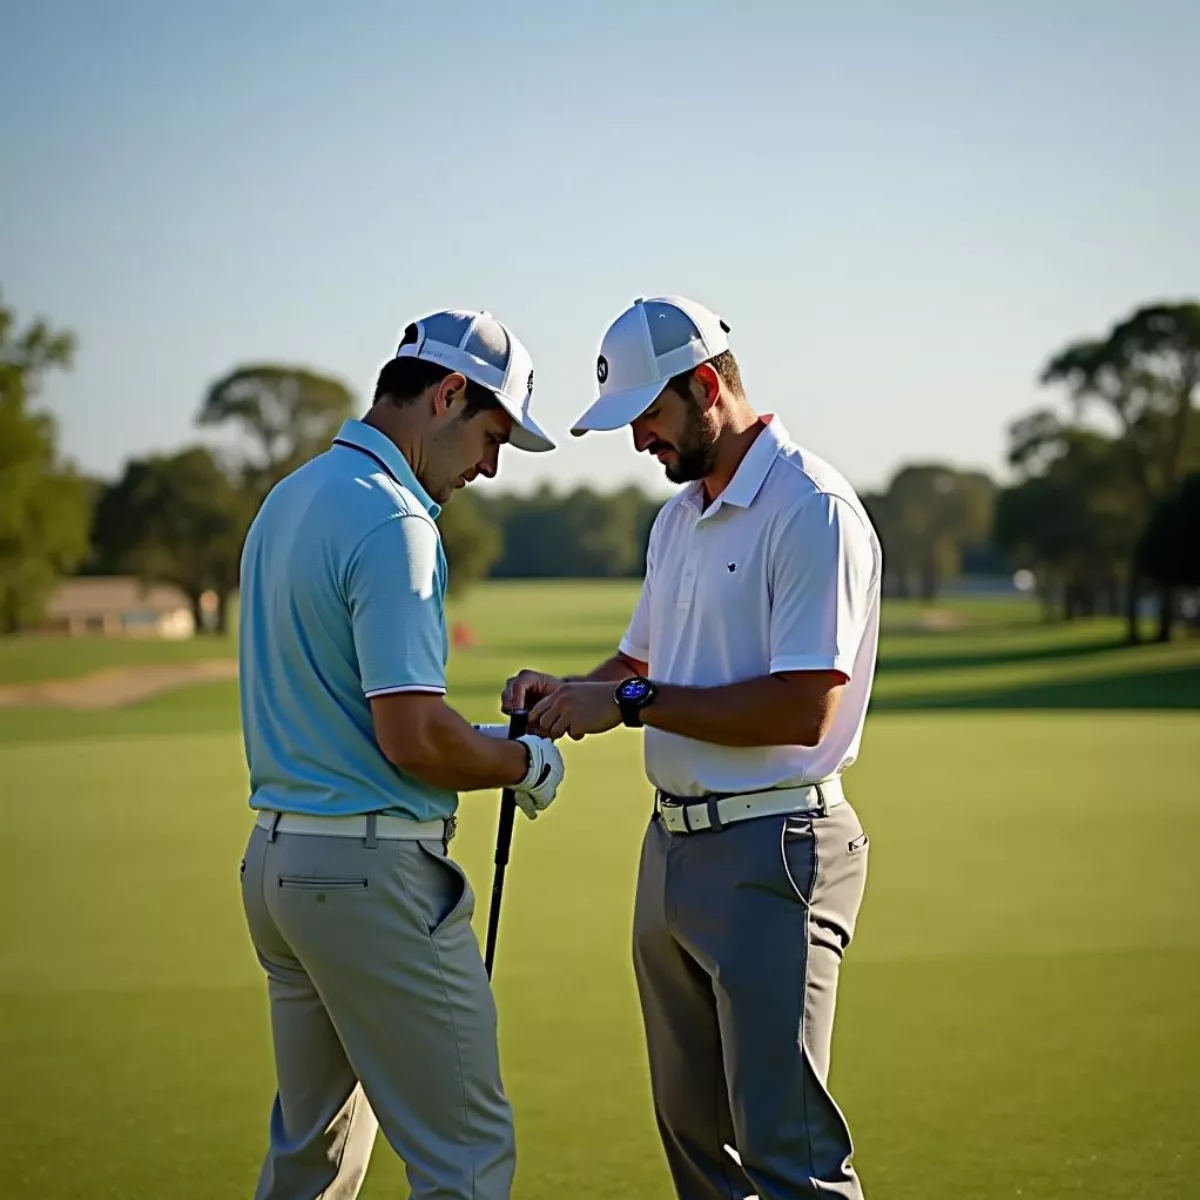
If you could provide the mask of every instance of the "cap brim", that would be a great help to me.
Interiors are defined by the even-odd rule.
[[[517,449],[528,452],[545,452],[556,449],[555,443],[527,413],[523,413],[519,407],[514,407],[502,396],[496,393],[497,398],[513,420],[514,424],[509,439],[509,444]]]
[[[571,428],[572,436],[579,436],[590,431],[609,431],[621,428],[629,424],[642,414],[666,388],[668,381],[664,380],[643,387],[600,397],[591,405]]]

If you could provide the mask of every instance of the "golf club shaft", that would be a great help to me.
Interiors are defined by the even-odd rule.
[[[507,788],[502,791],[496,847],[494,859],[495,866],[485,953],[486,974],[491,978],[494,960],[505,870],[509,859],[516,809],[516,800],[512,789]],[[508,736],[510,740],[520,737],[527,731],[528,715],[525,710],[515,710],[510,717]]]

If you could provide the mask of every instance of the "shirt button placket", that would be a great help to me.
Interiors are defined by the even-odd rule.
[[[688,556],[684,565],[684,571],[681,583],[682,594],[685,598],[685,603],[690,605],[694,599],[696,590],[696,582],[699,571],[700,557],[700,547],[698,541],[694,541],[689,550]],[[698,536],[705,527],[703,522],[699,522],[696,527]]]

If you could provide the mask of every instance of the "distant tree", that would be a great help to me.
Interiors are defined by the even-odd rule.
[[[994,539],[1008,554],[1014,566],[1030,568],[1038,579],[1044,603],[1060,597],[1065,617],[1094,616],[1100,610],[1117,611],[1117,597],[1140,526],[1139,508],[1122,461],[1120,442],[1088,429],[1062,424],[1053,414],[1040,412],[1015,422],[1010,430],[1009,464],[1015,468],[1019,482],[997,497]]]
[[[180,588],[191,602],[198,629],[203,628],[201,599],[206,591],[214,591],[218,600],[216,633],[227,631],[229,600],[238,583],[241,547],[253,510],[251,497],[241,488],[207,447],[194,447],[172,454],[129,460],[121,478],[104,490],[97,505],[92,532],[98,560],[107,571],[127,572],[146,582],[167,582]]]
[[[1177,489],[1160,500],[1156,506],[1137,546],[1137,562],[1148,578],[1168,589],[1200,589],[1200,471],[1185,477]],[[1160,611],[1159,641],[1169,641],[1176,613],[1173,606]]]
[[[504,578],[540,578],[568,572],[565,557],[567,551],[562,514],[562,501],[551,484],[540,484],[530,495],[500,494],[490,501],[490,507],[502,531],[503,551],[492,572],[494,576]]]
[[[899,595],[919,594],[924,600],[933,598],[945,584],[959,575],[965,550],[985,544],[991,528],[995,486],[987,476],[978,472],[962,472],[940,464],[911,464],[898,470],[884,494],[867,495],[865,502],[883,544],[890,576]]]
[[[203,400],[197,422],[202,426],[232,425],[240,429],[250,443],[250,450],[242,459],[244,482],[260,501],[274,484],[308,459],[325,450],[343,421],[353,413],[354,397],[341,381],[304,368],[268,363],[258,363],[239,367],[212,384]]]
[[[437,520],[449,569],[448,591],[453,595],[464,594],[473,583],[487,575],[503,551],[503,534],[487,504],[479,494],[468,489],[460,489],[442,508]]]
[[[37,320],[18,332],[15,312],[0,299],[0,633],[10,633],[39,621],[47,599],[58,579],[74,569],[87,552],[88,494],[83,478],[61,460],[57,450],[57,428],[51,416],[30,407],[44,375],[52,369],[67,369],[72,365],[75,341],[70,332],[54,332],[44,320]]]
[[[497,577],[524,578],[638,577],[643,570],[649,530],[661,504],[632,486],[605,494],[584,486],[562,494],[546,483],[527,496],[502,495],[491,502],[491,508],[503,531],[504,551],[493,572]]]
[[[637,487],[629,486],[605,495],[585,487],[574,490],[562,501],[563,532],[574,559],[574,573],[584,576],[627,577],[640,574],[644,569],[646,543],[649,527],[658,508]]]
[[[1197,391],[1200,387],[1200,303],[1144,305],[1112,328],[1106,338],[1078,341],[1053,356],[1042,372],[1042,383],[1068,385],[1078,418],[1092,405],[1100,405],[1119,425],[1121,458],[1135,493],[1141,520],[1147,520],[1156,502],[1172,490],[1200,453],[1200,431],[1197,427]],[[1137,563],[1131,552],[1127,598],[1128,637],[1138,641],[1138,606]],[[1160,597],[1160,607],[1169,612],[1175,602],[1165,586]]]
[[[1072,609],[1066,598],[1068,590],[1066,561],[1072,542],[1071,520],[1063,521],[1062,496],[1053,482],[1044,477],[1034,477],[998,491],[996,501],[993,536],[996,544],[1004,550],[1014,568],[1031,570],[1035,578],[1037,594],[1048,619],[1054,616],[1059,597],[1063,597],[1063,616],[1070,616]]]

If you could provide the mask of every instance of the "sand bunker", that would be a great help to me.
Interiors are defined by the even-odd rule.
[[[0,685],[0,708],[39,707],[85,709],[109,709],[136,703],[167,691],[197,683],[237,679],[238,665],[236,659],[215,659],[175,664],[144,665],[110,668],[75,678]]]

